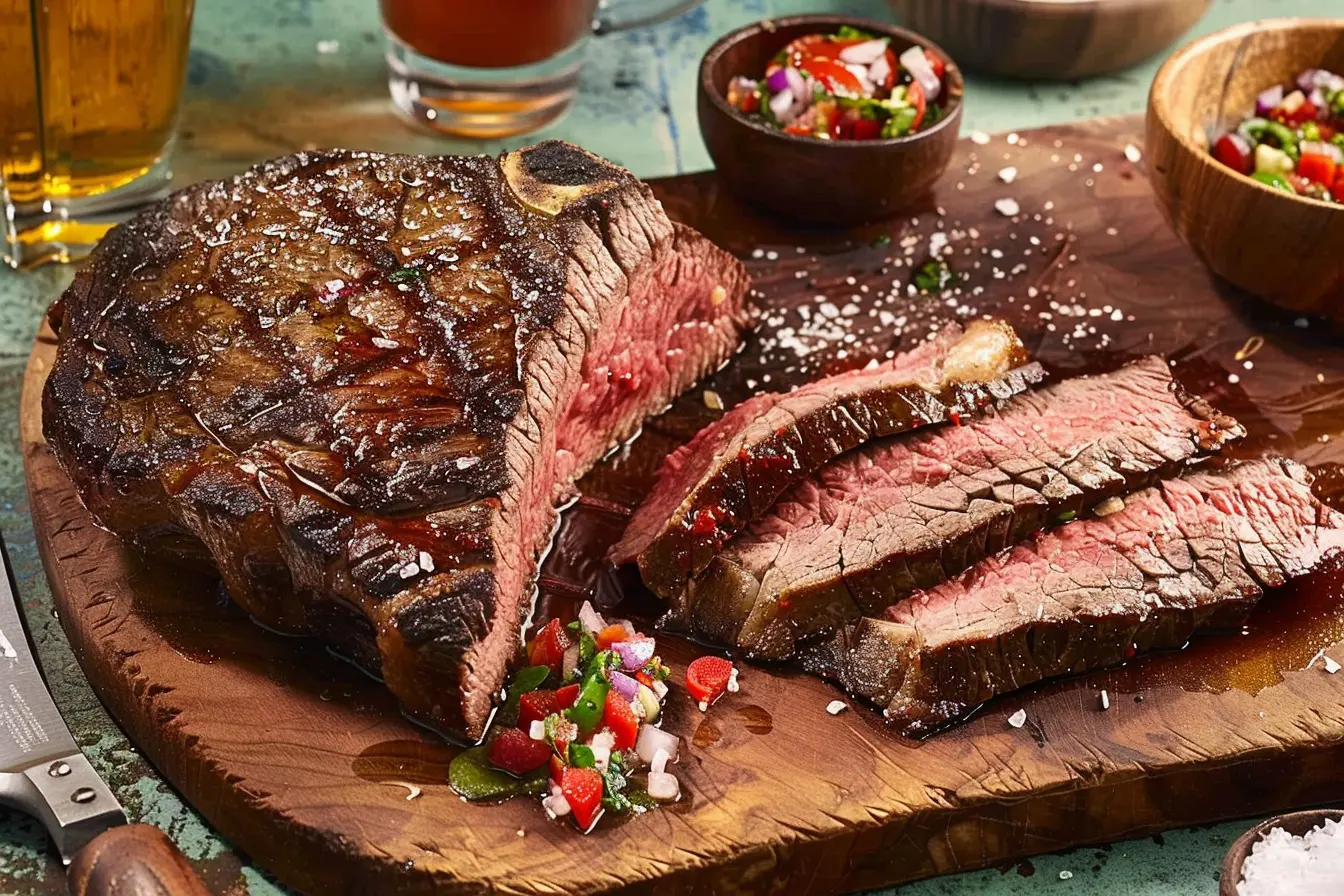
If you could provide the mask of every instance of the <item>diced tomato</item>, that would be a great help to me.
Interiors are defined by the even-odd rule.
[[[754,113],[758,111],[760,106],[760,97],[758,92],[754,90],[743,95],[740,105],[741,111],[748,114]]]
[[[785,127],[785,132],[789,134],[804,136],[811,135],[812,129],[805,125],[795,122]]]
[[[832,60],[818,57],[813,57],[803,61],[801,67],[824,85],[828,91],[834,94],[856,97],[864,96],[862,85],[856,76],[841,64]]]
[[[519,714],[517,727],[523,731],[529,731],[532,721],[542,721],[550,715],[559,711],[557,703],[556,692],[551,690],[538,690],[522,694],[519,703]]]
[[[489,757],[492,764],[515,775],[523,775],[545,765],[551,755],[551,747],[544,741],[537,741],[530,738],[527,733],[517,729],[502,729],[491,742],[489,749]]]
[[[881,133],[882,126],[877,120],[860,117],[853,122],[852,131],[852,139],[859,140],[866,140],[875,139],[879,137]]]
[[[1323,154],[1311,153],[1303,153],[1297,167],[1297,173],[1304,178],[1330,188],[1335,183],[1338,166],[1333,158]]]
[[[595,639],[599,650],[607,650],[614,644],[630,639],[630,632],[622,625],[609,625],[596,634]]]
[[[696,701],[703,703],[712,703],[726,692],[733,668],[732,662],[717,656],[705,656],[696,659],[688,667],[686,673],[686,682],[687,690]]]
[[[573,706],[578,697],[580,689],[580,685],[576,683],[564,686],[555,691],[556,711],[558,712],[569,707]]]
[[[941,80],[945,74],[946,68],[946,62],[937,54],[926,48],[924,54],[932,69],[935,76]]]
[[[786,52],[795,63],[809,57],[823,59],[837,59],[841,51],[849,47],[865,42],[864,38],[835,38],[825,35],[813,34],[793,40],[786,48]]]
[[[1344,166],[1338,166],[1335,182],[1331,191],[1337,196],[1344,196]]]
[[[601,804],[603,789],[603,780],[595,769],[567,767],[563,772],[561,783],[562,793],[580,830],[586,832],[592,828],[602,813]]]
[[[634,673],[634,677],[639,683],[651,688],[652,688],[654,679],[642,670],[639,670]]]
[[[1338,131],[1329,124],[1322,122],[1317,124],[1320,142],[1332,142]]]
[[[634,747],[638,734],[639,720],[628,701],[614,690],[608,692],[605,703],[602,725],[611,732],[615,739],[614,749],[618,751],[628,750]]]
[[[926,114],[927,102],[923,88],[918,81],[912,81],[907,90],[907,98],[916,111],[915,116],[910,126],[911,133],[917,130]]]
[[[552,619],[533,639],[529,648],[529,663],[534,666],[538,665],[547,666],[557,673],[561,670],[565,651],[572,643],[564,627],[558,619]]]
[[[1294,128],[1307,121],[1316,120],[1318,108],[1309,100],[1305,100],[1294,110],[1290,112],[1285,110],[1281,106],[1271,112],[1270,117],[1275,120]]]
[[[1241,142],[1237,137],[1230,133],[1222,136],[1215,144],[1213,150],[1214,157],[1222,164],[1248,176],[1253,171],[1254,165],[1253,154],[1246,149],[1250,144]]]
[[[563,773],[566,766],[564,760],[559,756],[553,753],[550,758],[549,765],[549,781],[558,786],[561,782],[563,777]]]
[[[885,94],[889,94],[895,82],[899,67],[896,54],[891,49],[887,49],[885,53],[888,68],[886,76],[881,84],[877,85]]]

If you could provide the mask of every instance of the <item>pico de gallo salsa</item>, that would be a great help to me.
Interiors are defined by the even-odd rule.
[[[728,85],[727,102],[745,115],[790,134],[826,140],[863,140],[899,138],[928,128],[944,117],[946,61],[933,52],[914,45],[897,56],[888,39],[846,26],[831,34],[812,34],[793,40],[771,60],[760,80],[736,75]]]
[[[487,744],[457,755],[450,766],[450,784],[466,799],[495,800],[521,794],[541,796],[542,805],[552,818],[570,817],[582,833],[593,829],[605,812],[634,813],[680,798],[680,783],[667,769],[677,758],[680,738],[657,727],[668,690],[668,670],[657,655],[655,640],[636,631],[630,621],[607,621],[586,601],[576,621],[567,625],[552,619],[526,644],[526,666],[516,674]]]
[[[1344,76],[1320,69],[1309,69],[1301,74],[1292,85],[1271,87],[1258,96],[1254,115],[1243,120],[1235,130],[1220,136],[1211,151],[1219,162],[1276,189],[1324,201],[1344,203]]]

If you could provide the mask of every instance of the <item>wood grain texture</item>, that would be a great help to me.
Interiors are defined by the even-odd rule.
[[[185,858],[163,832],[153,826],[140,824],[116,827],[102,834],[86,845],[72,860],[68,874],[71,896],[210,896]]]
[[[1178,51],[1158,72],[1151,92],[1146,135],[1154,188],[1166,217],[1209,267],[1240,288],[1289,309],[1344,320],[1344,206],[1291,195],[1258,182],[1220,164],[1208,153],[1211,142],[1254,112],[1257,94],[1274,85],[1291,83],[1304,69],[1320,67],[1344,72],[1344,19],[1286,19],[1247,23],[1210,35]]]
[[[1058,0],[1049,3],[1036,0],[887,0],[904,24],[949,48],[956,60],[969,70],[1022,79],[1072,80],[1118,71],[1150,57],[1171,44],[1201,17],[1212,0]]]
[[[699,67],[697,82],[697,115],[705,145],[723,179],[737,195],[777,215],[806,224],[854,225],[887,217],[921,201],[946,168],[954,151],[963,110],[964,79],[956,64],[949,62],[944,81],[946,91],[939,100],[948,112],[942,121],[904,138],[857,141],[825,141],[786,133],[742,116],[726,103],[727,86],[734,76],[757,77],[791,40],[817,33],[833,33],[845,24],[890,38],[892,49],[898,54],[917,44],[948,60],[948,53],[919,35],[880,21],[824,14],[784,17],[757,22],[724,36],[707,51]]]
[[[683,803],[579,837],[525,800],[487,807],[463,803],[443,783],[451,750],[403,719],[384,689],[313,644],[263,632],[226,604],[215,583],[136,558],[91,521],[40,438],[37,398],[55,346],[46,332],[35,347],[24,387],[22,431],[34,524],[64,626],[86,673],[111,711],[169,780],[224,834],[289,885],[307,893],[825,893],[874,887],[1167,828],[1344,798],[1344,679],[1307,666],[1344,634],[1336,584],[1315,580],[1270,601],[1293,611],[1253,622],[1253,633],[1201,638],[1188,649],[999,700],[961,726],[920,744],[892,736],[862,707],[833,717],[824,708],[838,693],[820,681],[781,669],[747,668],[741,688],[702,717],[679,687],[669,699],[666,727],[684,737]],[[1172,356],[1178,378],[1248,425],[1245,453],[1275,449],[1313,466],[1344,459],[1344,352],[1321,333],[1218,285],[1162,222],[1142,172],[1121,150],[1141,140],[1135,120],[1023,132],[1015,143],[963,144],[936,193],[911,218],[830,235],[787,230],[736,203],[711,173],[654,182],[667,210],[748,259],[767,318],[763,333],[708,384],[729,406],[759,387],[782,388],[903,346],[952,313],[1003,315],[1056,375],[1099,369],[1154,350]],[[636,501],[662,456],[717,414],[696,389],[580,486],[591,502],[574,508],[544,569],[543,603],[558,599],[555,582],[603,587],[608,575],[595,560],[607,543],[584,544],[574,514]],[[906,297],[904,282],[940,230],[954,269],[966,277],[958,297]],[[843,335],[815,323],[831,320],[820,296],[850,322]],[[669,640],[669,658],[678,676],[693,649]],[[810,344],[807,352],[772,337],[787,326]],[[1005,196],[1020,202],[1021,214],[1010,218],[994,210]],[[1259,335],[1250,371],[1235,356]],[[1015,730],[1004,719],[1021,706],[1029,725]],[[1010,164],[1019,170],[1012,186],[997,177]]]

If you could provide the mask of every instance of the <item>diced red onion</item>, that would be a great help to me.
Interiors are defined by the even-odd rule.
[[[627,702],[635,699],[638,693],[639,682],[635,679],[618,670],[612,669],[609,673],[610,684]]]
[[[672,774],[651,772],[648,776],[647,785],[647,792],[650,797],[661,802],[669,802],[678,799],[680,795],[680,788],[678,779]]]
[[[592,736],[590,744],[594,749],[601,748],[609,752],[615,747],[615,736],[610,731],[604,730]]]
[[[571,678],[574,671],[578,665],[580,649],[578,644],[573,644],[564,651],[562,662],[562,678],[567,681]]]
[[[621,659],[622,668],[629,673],[641,669],[652,659],[656,646],[654,639],[650,638],[636,638],[631,640],[614,643],[613,648]]]
[[[595,634],[605,628],[606,624],[603,618],[593,607],[590,601],[584,601],[579,611],[578,616],[580,622],[588,631]]]
[[[655,679],[650,687],[658,700],[664,699],[669,691],[668,685],[664,682]]]
[[[1301,154],[1305,155],[1310,154],[1327,156],[1337,164],[1344,164],[1344,150],[1334,144],[1316,141],[1303,141],[1299,146]]]
[[[872,63],[880,57],[884,56],[887,46],[887,40],[879,38],[852,45],[847,47],[840,51],[839,56],[840,60],[847,63],[853,63],[866,66]]]
[[[936,100],[941,91],[941,83],[920,46],[916,45],[911,47],[901,54],[899,58],[900,65],[910,72],[913,78],[921,85],[927,101]]]
[[[659,748],[655,753],[650,765],[651,772],[661,773],[666,771],[666,766],[671,758],[665,750]]]
[[[646,764],[651,764],[655,755],[660,749],[665,750],[668,756],[668,761],[675,761],[678,755],[679,737],[652,725],[645,725],[640,728],[635,747],[636,752],[641,760]]]
[[[796,100],[805,102],[810,98],[811,94],[807,89],[804,77],[798,69],[792,66],[786,66],[783,70],[786,77],[788,86]]]
[[[1284,88],[1280,84],[1267,89],[1258,95],[1256,102],[1256,114],[1261,117],[1266,116],[1281,103],[1284,97]]]
[[[791,67],[786,66],[775,70],[767,77],[766,82],[767,86],[772,93],[777,93],[791,88],[787,73]]]
[[[562,817],[568,815],[571,810],[569,805],[563,794],[558,792],[558,788],[548,796],[542,800],[543,808],[554,817]]]
[[[787,125],[793,121],[797,114],[794,110],[795,102],[794,96],[790,90],[786,90],[774,95],[769,101],[769,107],[776,118],[782,123]]]
[[[884,53],[873,62],[868,71],[868,77],[875,84],[884,84],[891,71],[890,63]]]
[[[1318,87],[1311,90],[1307,97],[1317,111],[1317,119],[1322,121],[1326,120],[1330,117],[1328,105],[1328,101],[1322,88]]]
[[[1323,69],[1308,69],[1299,76],[1296,82],[1297,86],[1309,94],[1312,90],[1321,89],[1338,90],[1344,83],[1344,77]]]

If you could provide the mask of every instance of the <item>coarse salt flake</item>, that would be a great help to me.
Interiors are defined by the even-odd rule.
[[[826,710],[830,715],[838,715],[848,709],[848,704],[841,700],[833,700],[827,705]]]
[[[1342,667],[1340,663],[1328,656],[1323,656],[1324,667],[1326,672],[1332,674],[1339,672]]]
[[[1011,727],[1020,729],[1025,725],[1027,718],[1027,714],[1025,709],[1020,709],[1007,718],[1007,722]]]
[[[1014,182],[1018,173],[1017,167],[1009,166],[1000,170],[999,175],[1000,180],[1006,184],[1010,184]]]
[[[987,145],[991,140],[989,135],[980,131],[974,131],[969,135],[972,142],[978,145]]]
[[[1138,147],[1133,144],[1127,144],[1124,150],[1125,158],[1132,163],[1138,163],[1142,158],[1142,152]]]
[[[333,54],[338,52],[340,48],[340,40],[321,40],[316,43],[316,49],[319,54],[328,55]]]
[[[1237,896],[1290,896],[1294,894],[1339,892],[1344,881],[1344,822],[1328,819],[1301,837],[1292,835],[1280,827],[1272,828],[1253,846],[1242,867],[1242,878],[1237,885]]]
[[[1011,217],[1020,213],[1020,205],[1015,199],[1009,198],[998,199],[994,204],[995,208],[1002,215]]]

